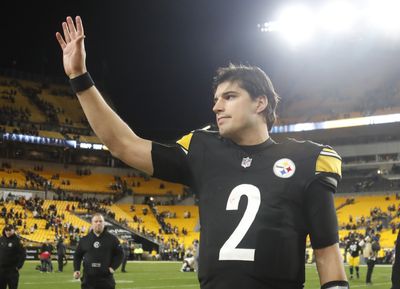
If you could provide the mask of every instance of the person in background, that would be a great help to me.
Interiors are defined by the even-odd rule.
[[[126,240],[124,240],[122,244],[122,247],[124,255],[123,262],[122,260],[121,272],[126,273],[126,265],[131,253],[131,249],[128,241]]]
[[[53,267],[52,262],[51,260],[54,247],[51,244],[49,239],[47,239],[45,243],[41,246],[40,251],[40,257],[42,269],[41,272],[53,272]]]
[[[58,268],[58,272],[63,272],[64,262],[64,261],[67,262],[66,255],[66,247],[63,241],[63,239],[64,238],[60,237],[57,243],[56,250],[57,248],[57,254]]]
[[[104,218],[101,214],[97,213],[92,216],[91,227],[92,230],[84,237],[79,242],[74,255],[74,270],[73,277],[78,280],[81,276],[80,270],[82,261],[83,261],[83,275],[81,279],[82,283],[81,284],[82,289],[115,289],[115,280],[113,276],[114,273],[121,264],[124,255],[122,248],[117,237],[105,230]]]
[[[21,240],[15,233],[15,228],[11,225],[6,225],[4,229],[0,238],[0,289],[7,289],[7,285],[9,289],[17,289],[19,280],[19,272],[23,265],[25,261],[26,256],[26,252]]]
[[[400,230],[399,230],[396,242],[395,249],[395,260],[392,269],[392,273],[391,277],[392,285],[391,289],[400,289]]]

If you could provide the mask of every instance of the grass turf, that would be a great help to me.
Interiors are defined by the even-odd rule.
[[[115,276],[117,284],[117,289],[161,289],[165,288],[190,289],[199,289],[196,273],[183,273],[179,272],[181,264],[174,262],[132,262],[127,265],[127,273],[121,273],[119,269]],[[41,289],[45,288],[66,289],[76,289],[80,288],[80,282],[72,279],[72,265],[70,261],[62,273],[41,273],[34,269],[39,262],[27,261],[21,272],[19,284],[19,289]],[[366,267],[360,267],[361,279],[350,280],[350,288],[357,288],[386,289],[391,287],[390,277],[391,275],[391,266],[376,266],[372,278],[373,286],[366,286],[365,281]],[[310,265],[306,269],[306,280],[305,289],[320,289],[318,276],[315,266]],[[56,266],[56,262],[53,262],[53,266]],[[346,266],[346,271],[348,275],[348,269]]]

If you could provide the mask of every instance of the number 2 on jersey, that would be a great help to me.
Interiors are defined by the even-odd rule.
[[[260,206],[261,198],[260,190],[256,186],[248,184],[242,184],[233,189],[228,199],[227,203],[226,210],[237,210],[242,195],[247,196],[248,200],[247,207],[241,220],[232,234],[221,248],[219,254],[219,260],[231,260],[250,261],[254,261],[255,249],[251,249],[237,248],[238,245],[244,237],[252,224],[256,216]]]

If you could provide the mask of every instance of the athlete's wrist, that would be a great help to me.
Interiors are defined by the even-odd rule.
[[[83,70],[79,72],[72,73],[68,75],[69,79],[72,79],[80,76],[88,72],[87,71],[85,68],[84,70]]]
[[[80,92],[88,89],[93,86],[94,86],[94,82],[89,73],[90,72],[86,72],[70,79],[69,81],[71,86],[72,91],[76,94]]]
[[[331,281],[326,283],[321,286],[321,289],[349,289],[350,287],[348,282],[344,280],[338,280],[336,281]]]

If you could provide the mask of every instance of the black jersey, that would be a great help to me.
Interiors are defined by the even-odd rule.
[[[109,270],[110,266],[114,271],[122,264],[123,254],[122,248],[117,237],[104,230],[98,237],[91,231],[79,241],[77,248],[74,255],[74,271],[79,271],[83,259],[83,269],[84,275],[91,277],[109,277],[111,274]]]
[[[263,144],[252,146],[240,146],[214,132],[198,130],[178,140],[179,147],[175,148],[153,143],[152,154],[155,177],[189,185],[198,193],[201,231],[200,239],[199,278],[202,289],[225,288],[245,289],[278,288],[302,288],[304,281],[304,265],[306,236],[312,231],[311,240],[315,248],[321,248],[337,243],[337,222],[333,204],[333,194],[328,191],[335,191],[341,172],[341,160],[335,151],[328,147],[309,142],[300,142],[289,139],[286,143],[276,144],[270,139]],[[323,191],[317,190],[316,199],[306,192],[315,180],[321,180]],[[323,214],[330,214],[328,225],[322,221],[326,219]]]
[[[362,249],[360,245],[358,240],[350,240],[347,246],[347,250],[353,258],[354,257],[359,257],[361,253]]]

